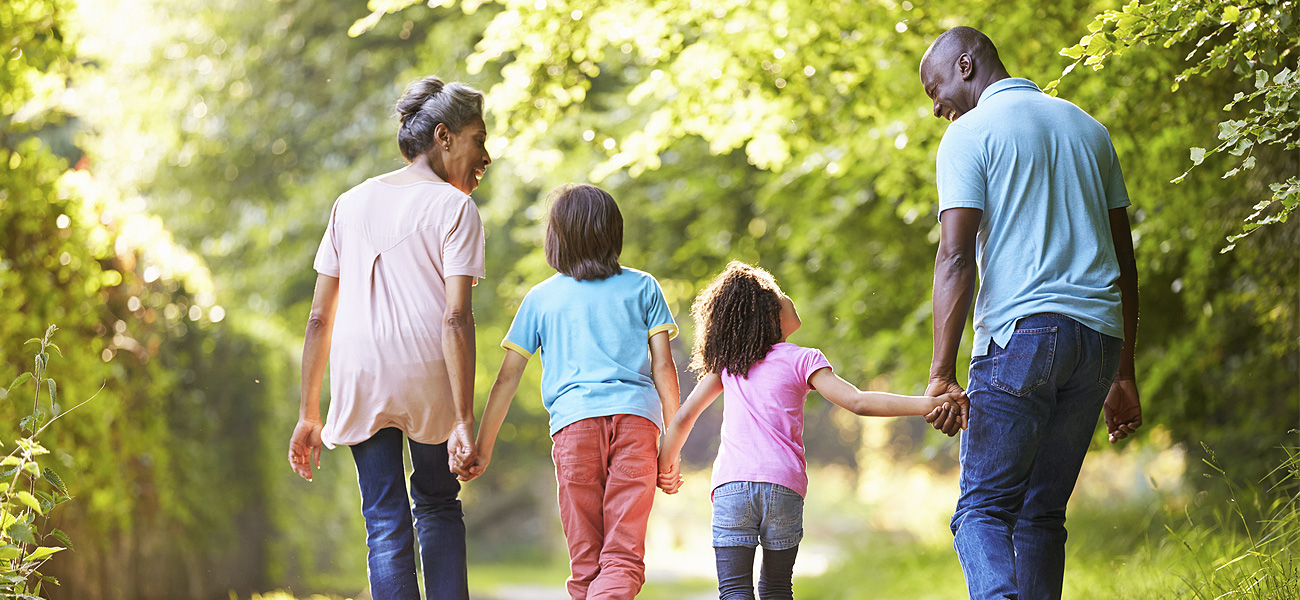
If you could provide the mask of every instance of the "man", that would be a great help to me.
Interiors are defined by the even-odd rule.
[[[970,369],[968,426],[961,439],[961,495],[950,525],[971,598],[1060,598],[1064,567],[1065,510],[1103,404],[1111,444],[1127,436],[1142,424],[1133,361],[1138,309],[1137,277],[1126,207],[1130,204],[1116,155],[1105,128],[1072,103],[1043,94],[1031,80],[1009,77],[990,39],[975,29],[959,26],[940,35],[921,58],[920,77],[936,117],[951,120],[936,157],[941,233],[934,278],[934,347],[928,395],[961,391],[956,379],[956,355],[973,295],[975,299],[973,356]],[[980,285],[975,296],[976,264]]]

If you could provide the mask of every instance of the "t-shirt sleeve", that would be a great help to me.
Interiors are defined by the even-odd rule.
[[[443,239],[443,260],[444,276],[468,275],[476,278],[485,276],[485,247],[483,226],[476,206],[472,201],[466,200],[458,212],[454,222]]]
[[[643,300],[646,308],[646,319],[649,337],[665,331],[669,333],[669,339],[675,338],[678,334],[678,330],[659,283],[652,277],[648,277],[648,283],[645,287]]]
[[[936,162],[936,183],[939,199],[940,220],[943,211],[952,208],[972,208],[984,210],[986,199],[986,167],[983,146],[974,139],[974,135],[963,127],[955,123],[950,125],[942,139],[938,150]]]
[[[808,348],[803,353],[799,362],[799,367],[803,380],[809,389],[815,389],[809,381],[812,374],[823,368],[832,368],[829,362],[821,351],[816,349]]]
[[[540,320],[535,309],[531,293],[523,300],[506,335],[501,344],[502,348],[515,351],[527,358],[531,358],[536,353],[540,346]]]
[[[338,207],[337,200],[331,210],[326,229],[314,260],[314,268],[318,273],[332,277],[338,278],[340,274],[339,250],[340,246],[338,232],[336,224],[336,218]]]
[[[1123,208],[1132,205],[1124,182],[1122,170],[1117,154],[1112,144],[1108,144],[1110,152],[1110,167],[1105,185],[1107,209]]]

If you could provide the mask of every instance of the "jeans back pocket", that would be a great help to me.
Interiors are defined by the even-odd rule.
[[[1000,350],[994,356],[994,371],[992,385],[1003,391],[1018,397],[1022,397],[1047,382],[1050,376],[1054,360],[1058,326],[1019,329],[1013,333],[1005,349]]]

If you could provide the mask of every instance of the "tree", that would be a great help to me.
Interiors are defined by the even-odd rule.
[[[1296,50],[1300,41],[1300,5],[1291,0],[1261,0],[1196,4],[1168,0],[1132,1],[1119,10],[1108,10],[1098,15],[1088,27],[1089,33],[1060,54],[1075,59],[1063,72],[1063,77],[1081,63],[1099,71],[1107,59],[1135,46],[1157,45],[1192,49],[1186,54],[1187,67],[1173,78],[1172,92],[1191,78],[1206,77],[1215,72],[1230,72],[1240,78],[1246,90],[1223,94],[1224,112],[1247,110],[1241,118],[1228,118],[1218,123],[1218,145],[1210,149],[1192,147],[1189,154],[1194,167],[1213,155],[1225,151],[1242,159],[1232,161],[1232,168],[1223,175],[1225,179],[1257,167],[1256,147],[1275,160],[1278,148],[1287,153],[1300,147],[1300,77]],[[1293,169],[1276,169],[1288,161],[1277,161],[1263,169],[1271,193],[1253,206],[1240,233],[1229,236],[1224,252],[1234,249],[1235,242],[1264,225],[1285,222],[1300,200],[1300,178]],[[1177,184],[1185,179],[1190,169],[1172,181]],[[1253,92],[1246,86],[1253,82]]]

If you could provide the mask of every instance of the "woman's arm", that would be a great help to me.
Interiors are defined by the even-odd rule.
[[[513,350],[507,350],[497,377],[492,386],[479,428],[477,442],[477,456],[475,462],[466,468],[466,473],[458,475],[462,481],[468,481],[482,474],[490,462],[497,435],[503,423],[529,359]]]
[[[964,394],[960,395],[946,394],[935,397],[929,396],[909,396],[877,391],[863,391],[841,378],[828,367],[824,367],[814,372],[808,382],[828,400],[860,416],[923,416],[942,406],[948,410],[944,403],[952,400],[954,408],[965,399]]]
[[[321,433],[323,426],[320,414],[320,396],[322,380],[329,358],[333,324],[337,306],[339,286],[339,278],[318,274],[311,310],[305,334],[301,366],[300,412],[298,422],[291,436],[288,458],[294,471],[308,481],[313,479],[313,466],[318,469],[322,442]]]
[[[473,442],[473,404],[475,361],[475,325],[472,310],[472,292],[474,277],[459,275],[445,278],[447,305],[443,315],[442,344],[451,386],[452,401],[455,412],[455,422],[448,442],[449,468],[459,476],[468,476],[467,466],[474,463],[475,448]]]
[[[711,373],[701,378],[667,428],[659,457],[659,486],[664,492],[672,494],[677,492],[682,482],[680,474],[680,452],[687,438],[698,418],[716,399],[723,390],[720,375]]]

